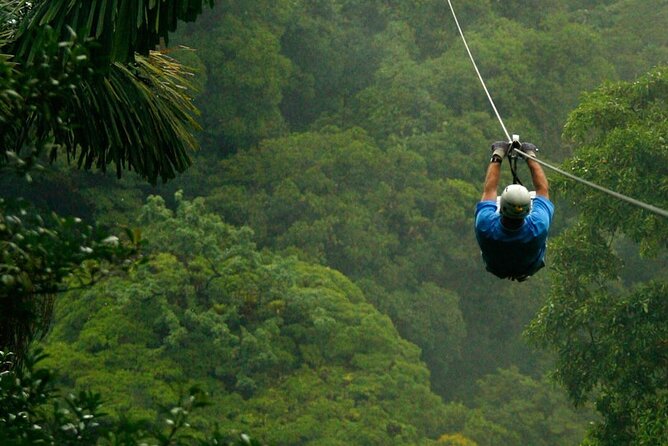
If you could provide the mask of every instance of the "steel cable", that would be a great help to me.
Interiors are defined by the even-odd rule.
[[[574,175],[535,157],[530,157],[543,166],[569,178],[631,204],[644,209],[661,216],[668,218],[668,211],[614,191]],[[511,138],[489,91],[480,72],[469,47],[457,17],[453,6],[451,0],[447,0],[449,6],[458,30],[467,52],[487,97],[509,143]],[[513,151],[518,155],[527,156],[520,150],[514,147]]]

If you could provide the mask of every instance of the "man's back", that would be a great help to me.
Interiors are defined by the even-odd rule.
[[[548,198],[538,195],[534,200],[531,212],[524,220],[523,224],[517,229],[507,229],[501,222],[501,216],[497,210],[497,203],[493,200],[485,200],[478,203],[476,209],[475,233],[488,271],[500,277],[514,277],[534,274],[542,266],[545,253],[547,236],[554,212],[554,206]]]

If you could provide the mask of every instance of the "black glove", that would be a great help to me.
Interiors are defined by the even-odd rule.
[[[521,144],[520,150],[529,157],[534,158],[536,157],[536,152],[539,150],[534,144],[525,142]],[[521,154],[519,155],[524,158],[525,158],[525,156]]]
[[[504,141],[497,141],[493,143],[491,147],[492,155],[497,155],[502,159],[506,156],[509,149],[510,145],[508,142]]]

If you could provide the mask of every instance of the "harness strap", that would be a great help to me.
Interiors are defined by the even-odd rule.
[[[518,153],[516,149],[521,149],[521,144],[516,140],[512,141],[509,151],[508,159],[513,179],[513,184],[523,185],[517,173],[517,161],[519,157]]]

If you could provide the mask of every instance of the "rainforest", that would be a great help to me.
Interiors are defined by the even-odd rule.
[[[664,0],[225,0],[0,0],[0,445],[313,446],[655,446],[668,445],[668,218],[588,186],[590,182],[661,210],[668,207],[668,1]],[[480,201],[493,142],[506,140],[508,131],[538,146],[537,157],[585,182],[545,169],[555,209],[543,268],[524,282],[502,280],[486,271],[474,230],[476,204]],[[530,188],[531,174],[522,158],[515,174]],[[501,166],[501,187],[514,182],[505,159]]]

